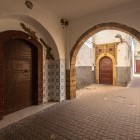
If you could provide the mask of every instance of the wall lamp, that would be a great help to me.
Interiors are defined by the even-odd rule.
[[[119,38],[120,39],[120,43],[124,43],[124,41],[127,45],[128,49],[128,57],[131,55],[132,58],[132,53],[131,46],[127,43],[129,42],[125,41],[124,37],[123,39],[122,36],[119,34],[118,33],[115,37],[115,38]],[[130,54],[129,55],[129,53],[130,53]]]
[[[64,29],[64,27],[69,25],[69,22],[67,20],[63,19],[62,18],[60,22],[63,27]]]
[[[124,39],[122,38],[121,34],[117,34],[115,37],[115,38],[119,38],[121,43],[123,43]]]
[[[93,44],[93,46],[97,46],[96,45],[94,42],[90,41],[86,41],[86,43]]]
[[[115,37],[115,38],[119,38],[120,39],[120,43],[121,43],[125,42],[127,45],[130,51],[131,49],[131,48],[127,41],[124,41],[126,40],[122,38],[121,34],[117,34]]]

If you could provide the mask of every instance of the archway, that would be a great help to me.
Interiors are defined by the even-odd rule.
[[[72,99],[70,98],[75,98],[76,96],[76,86],[75,69],[76,57],[79,51],[79,50],[86,40],[93,35],[98,32],[106,29],[113,29],[122,31],[131,35],[138,40],[140,40],[140,32],[139,32],[133,28],[123,24],[111,22],[107,23],[105,23],[99,24],[94,26],[88,30],[83,34],[79,37],[72,49],[70,53],[70,70],[67,71],[67,98]]]
[[[26,33],[21,31],[9,30],[10,31],[5,31],[0,33],[0,54],[0,65],[1,63],[0,72],[1,74],[0,81],[3,81],[0,84],[0,118],[2,118],[4,113],[4,103],[5,87],[4,88],[5,84],[4,83],[5,79],[4,75],[5,71],[4,66],[4,50],[5,44],[8,40],[13,39],[22,40],[27,42],[33,45],[36,49],[36,63],[35,61],[36,68],[35,72],[36,78],[37,81],[35,87],[36,85],[36,90],[34,96],[34,104],[38,105],[42,103],[43,101],[43,55],[42,57],[43,52],[43,48],[41,44],[33,37]]]

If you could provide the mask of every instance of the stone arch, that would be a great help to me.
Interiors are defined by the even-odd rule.
[[[110,29],[119,30],[129,34],[135,38],[140,42],[140,32],[133,28],[123,24],[111,22],[107,23],[103,23],[96,25],[89,29],[84,33],[80,36],[74,45],[70,53],[70,68],[75,68],[76,57],[80,49],[84,43],[87,39],[95,34],[100,31]]]
[[[96,82],[99,83],[99,63],[102,58],[106,56],[110,58],[112,60],[113,66],[113,85],[117,84],[116,83],[116,61],[114,56],[108,53],[103,53],[101,54],[100,54],[96,60]]]
[[[26,41],[32,44],[36,47],[37,51],[37,63],[36,61],[37,67],[37,91],[35,95],[35,104],[38,105],[42,103],[43,101],[43,54],[42,56],[43,52],[43,48],[41,44],[33,37],[26,33],[21,31],[9,30],[10,31],[5,31],[0,33],[1,42],[0,45],[0,53],[1,51],[0,60],[0,71],[1,75],[0,77],[0,81],[4,81],[4,71],[3,67],[4,67],[3,61],[4,57],[4,45],[5,41],[12,38],[25,40]],[[4,86],[3,82],[1,82],[0,87],[0,118],[2,118],[4,109],[3,106],[4,106],[3,102],[4,96]]]
[[[71,50],[70,55],[70,69],[71,70],[67,71],[67,98],[75,98],[76,96],[76,86],[75,69],[76,57],[80,49],[84,43],[88,38],[92,36],[98,32],[103,30],[110,29],[119,30],[129,34],[135,38],[140,42],[140,32],[133,28],[123,24],[119,23],[111,22],[107,22],[109,23],[104,23],[98,24],[89,29],[79,37]]]
[[[43,47],[42,55],[43,55],[43,63],[42,67],[43,73],[43,102],[54,101],[60,101],[65,100],[66,96],[65,87],[65,59],[60,58],[60,53],[61,49],[59,49],[56,38],[52,35],[54,33],[52,32],[51,32],[50,28],[46,28],[41,22],[28,15],[19,14],[15,15],[8,15],[4,17],[0,18],[0,32],[3,32],[9,30],[15,30],[25,32],[28,34],[28,32],[27,32],[22,28],[21,23],[23,23],[25,24],[27,28],[31,29],[32,31],[36,33],[37,39],[42,45]],[[46,50],[47,50],[45,46],[40,40],[40,38],[42,38],[47,46],[52,49],[50,53],[54,56],[54,60],[50,59],[46,59]]]

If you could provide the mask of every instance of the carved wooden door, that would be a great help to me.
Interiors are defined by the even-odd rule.
[[[140,73],[140,60],[136,60],[136,73]]]
[[[112,72],[113,68],[112,61],[109,57],[104,57],[100,60],[99,65],[99,83],[104,84],[108,84],[112,85],[113,79],[113,70]]]
[[[5,109],[4,110],[5,114],[8,114],[24,108],[30,106],[32,103],[32,60],[32,47],[26,42],[22,40],[14,39],[10,39],[10,40],[6,42],[5,47],[5,96],[4,105]]]

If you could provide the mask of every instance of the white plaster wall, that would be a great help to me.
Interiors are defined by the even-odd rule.
[[[122,66],[127,66],[128,64],[127,65],[128,54],[127,56],[128,52],[127,54],[127,48],[123,45],[124,43],[123,44],[119,44],[117,50],[117,66],[124,67]]]
[[[114,37],[118,34],[119,34],[123,37],[122,38],[126,39],[126,33],[116,30],[104,30],[102,31],[101,31],[95,34],[94,37],[94,43],[97,44],[103,44],[108,43],[119,42],[121,41],[117,38]]]
[[[58,47],[59,55],[61,59],[65,59],[65,32],[60,23],[60,18],[56,16],[46,9],[41,7],[40,7],[39,3],[35,3],[33,0],[33,9],[28,9],[25,5],[25,1],[15,0],[7,0],[3,1],[0,1],[0,28],[1,30],[8,29],[18,29],[20,28],[19,25],[15,24],[16,23],[8,20],[16,19],[20,19],[19,20],[23,19],[23,16],[31,17],[41,24],[50,34],[53,38],[55,42],[57,47]],[[25,19],[24,17],[24,22],[34,26],[34,22],[29,18]],[[38,26],[38,31],[40,30]],[[4,23],[4,24],[2,23],[3,21]],[[45,36],[44,37],[45,39]]]
[[[137,40],[133,39],[134,45],[135,56],[139,55],[136,53],[140,52],[140,44]]]
[[[83,45],[80,49],[77,55],[76,60],[76,65],[74,66],[92,66],[93,62],[93,49],[88,47],[85,45]]]
[[[114,22],[124,24],[128,26],[132,27],[139,31],[140,31],[140,20],[139,16],[140,10],[140,1],[138,0],[134,1],[136,2],[132,2],[122,6],[115,7],[111,9],[104,10],[104,11],[87,16],[71,21],[70,23],[68,32],[69,36],[69,42],[67,42],[67,47],[69,47],[68,51],[69,50],[71,50],[75,43],[78,38],[85,32],[92,27],[96,25],[101,23]],[[69,56],[67,56],[67,68],[69,68]]]
[[[136,62],[134,61],[139,60],[140,60],[140,54],[137,53],[140,52],[140,43],[136,40],[134,38],[132,39],[133,41],[133,50],[134,54],[133,57],[134,55],[133,63],[133,67],[134,71],[133,69],[133,74],[135,74],[136,70]]]

